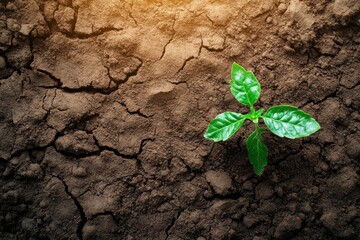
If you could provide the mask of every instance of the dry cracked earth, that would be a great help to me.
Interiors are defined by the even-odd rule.
[[[149,239],[188,240],[253,239],[360,239],[360,191],[359,187],[360,133],[360,2],[356,0],[217,0],[0,0],[0,239],[121,239],[128,240]],[[282,139],[268,133],[264,137],[270,150],[269,165],[262,177],[255,177],[247,158],[245,140],[252,127],[247,122],[241,132],[227,142],[213,143],[202,137],[210,120],[223,111],[248,111],[239,105],[229,91],[230,66],[235,61],[253,71],[262,85],[262,96],[256,106],[265,108],[277,104],[292,104],[310,113],[319,121],[322,129],[310,137],[294,140]]]

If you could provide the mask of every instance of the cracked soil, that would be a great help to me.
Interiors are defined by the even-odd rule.
[[[292,239],[360,239],[360,190],[359,186],[360,148],[360,2],[356,0],[217,0],[0,0],[0,239],[100,239],[149,240]],[[210,120],[223,111],[246,112],[246,108],[237,103],[229,91],[230,66],[234,61],[253,71],[262,85],[262,94],[256,106],[267,108],[276,104],[292,104],[308,112],[321,124],[322,129],[310,137],[294,140],[282,139],[267,132],[264,137],[270,151],[268,167],[261,177],[256,177],[247,158],[245,141],[252,128],[247,122],[239,133],[226,142],[213,143],[203,138],[203,134]]]

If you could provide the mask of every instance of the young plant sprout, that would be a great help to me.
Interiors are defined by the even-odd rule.
[[[210,123],[204,135],[204,137],[215,142],[228,140],[242,125],[247,118],[255,124],[255,130],[251,133],[247,139],[246,144],[249,160],[253,167],[255,173],[260,176],[263,172],[268,162],[268,150],[262,139],[262,134],[266,129],[259,127],[259,118],[261,118],[271,132],[280,137],[286,137],[292,139],[308,136],[320,129],[320,125],[308,114],[294,106],[284,105],[275,106],[271,107],[263,114],[264,109],[255,110],[253,106],[260,96],[261,88],[260,84],[254,75],[251,71],[247,71],[237,63],[233,63],[231,73],[230,89],[235,98],[241,103],[250,107],[250,113],[244,114],[233,112],[224,112],[214,118]]]

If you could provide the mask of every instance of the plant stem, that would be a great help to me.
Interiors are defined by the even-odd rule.
[[[253,106],[250,106],[251,114],[254,114],[255,112],[255,110]]]

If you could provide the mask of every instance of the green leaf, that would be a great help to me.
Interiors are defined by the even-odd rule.
[[[260,109],[258,110],[253,114],[255,118],[259,118],[263,112],[264,110],[265,109]]]
[[[262,128],[257,128],[254,132],[250,134],[246,142],[246,145],[248,153],[250,163],[253,165],[254,172],[259,176],[262,174],[268,162],[267,157],[268,159],[268,150],[266,145],[262,142],[262,138],[261,134],[266,130]]]
[[[260,95],[261,89],[259,82],[251,71],[246,71],[243,67],[236,63],[233,63],[231,73],[230,89],[235,98],[241,103],[246,105],[251,106],[257,101]]]
[[[280,106],[276,106],[269,108],[265,114],[262,117],[269,130],[275,134],[281,137],[286,137],[291,139],[309,136],[310,135],[320,129],[320,125],[308,114],[304,112],[293,106],[282,105]]]
[[[204,135],[205,138],[212,140],[216,142],[220,141],[224,141],[231,137],[241,126],[245,120],[247,115],[243,115],[239,113],[231,112],[225,112],[219,115],[211,121]]]

